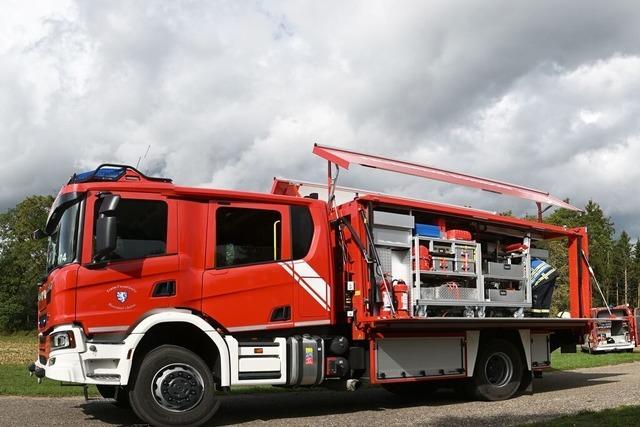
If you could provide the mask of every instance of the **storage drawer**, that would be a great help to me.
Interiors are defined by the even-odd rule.
[[[399,228],[413,230],[415,222],[413,216],[379,211],[374,211],[373,216],[373,224],[376,226],[381,226],[395,228]]]
[[[381,246],[402,247],[408,248],[411,247],[411,230],[407,230],[398,228],[394,228],[374,227],[373,231],[374,237],[374,243]]]
[[[432,254],[435,255],[444,253],[445,254],[454,254],[454,252],[451,244],[444,242],[434,242],[432,248]]]
[[[523,266],[519,264],[508,264],[492,262],[488,262],[485,267],[485,275],[494,277],[519,280],[524,277],[524,273]]]
[[[441,257],[437,257],[433,256],[432,261],[433,271],[453,271],[454,269],[454,263],[452,259],[450,258]]]
[[[455,269],[457,272],[472,273],[476,273],[475,256],[475,247],[466,247],[456,247],[456,262]]]
[[[478,289],[474,288],[462,288],[464,287],[457,288],[444,285],[443,286],[431,287],[422,287],[420,290],[420,299],[425,300],[442,300],[465,301],[478,301]]]
[[[486,291],[488,299],[493,302],[501,301],[504,302],[525,302],[525,294],[524,290],[516,290],[494,289],[488,289]]]

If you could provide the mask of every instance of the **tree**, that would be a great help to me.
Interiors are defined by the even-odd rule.
[[[611,262],[612,266],[611,270],[613,274],[613,280],[616,286],[616,304],[627,304],[629,301],[629,288],[630,272],[632,264],[632,248],[629,235],[623,230],[615,244],[613,249]]]
[[[44,227],[49,209],[53,201],[52,196],[29,196],[16,206],[4,213],[0,214],[0,329],[8,331],[23,329],[32,329],[35,325],[37,313],[37,285],[45,272],[46,258],[46,240],[33,240],[31,236],[34,230]]]
[[[599,205],[590,199],[582,213],[559,208],[546,218],[546,222],[556,225],[570,227],[586,226],[589,242],[589,259],[598,280],[604,287],[603,291],[610,302],[610,295],[615,295],[612,278],[612,265],[613,237],[615,232],[614,224],[610,217],[606,216]],[[557,287],[552,304],[553,311],[565,310],[568,306],[568,268],[566,241],[553,241],[548,243],[548,248],[550,252],[550,263],[558,269],[559,275],[557,282]],[[605,304],[598,292],[593,292],[593,306],[600,306]]]
[[[630,288],[631,300],[630,304],[634,307],[638,307],[640,304],[640,238],[636,238],[636,243],[634,247],[631,271],[631,284]]]

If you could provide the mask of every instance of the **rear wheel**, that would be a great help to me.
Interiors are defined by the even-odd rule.
[[[480,351],[477,358],[473,377],[469,385],[471,393],[477,398],[483,400],[494,401],[507,399],[513,396],[519,389],[522,381],[523,367],[522,357],[515,346],[511,342],[501,339],[493,339],[485,342]]]
[[[219,402],[215,394],[215,386],[213,376],[209,368],[203,360],[194,353],[181,347],[170,345],[164,345],[150,352],[143,360],[139,367],[135,381],[129,393],[131,407],[138,416],[145,421],[155,426],[198,426],[204,424],[213,417],[219,406]]]

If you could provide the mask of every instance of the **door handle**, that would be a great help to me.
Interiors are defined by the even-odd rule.
[[[154,284],[152,293],[152,297],[161,297],[172,296],[176,295],[176,284],[175,280],[169,280],[165,281],[158,282]]]
[[[207,273],[208,275],[217,276],[228,274],[228,270],[209,270]]]

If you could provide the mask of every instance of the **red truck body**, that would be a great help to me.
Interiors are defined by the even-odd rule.
[[[571,349],[585,334],[591,307],[591,293],[587,267],[580,253],[588,254],[585,228],[570,229],[478,210],[373,193],[357,194],[341,205],[303,196],[300,183],[275,179],[271,194],[176,186],[167,179],[149,178],[131,167],[106,165],[90,173],[75,175],[59,192],[45,233],[50,237],[49,272],[38,291],[40,355],[32,369],[38,375],[64,381],[98,385],[103,394],[128,401],[143,420],[158,425],[207,422],[217,407],[214,391],[248,383],[296,386],[343,383],[350,391],[365,381],[401,393],[411,385],[440,384],[452,380],[470,382],[478,397],[490,400],[507,398],[529,383],[532,375],[549,365],[549,352],[556,348]],[[531,316],[530,245],[550,238],[567,240],[570,319]],[[411,253],[423,240],[432,245],[447,245],[455,254],[432,252],[454,265],[458,247],[471,252],[474,272],[421,271]],[[415,221],[431,218],[448,229],[474,230],[474,241],[421,236],[394,221]],[[453,287],[457,298],[465,290],[476,296],[474,301],[423,299],[420,294],[439,291]],[[392,256],[393,268],[408,272],[387,283],[375,274],[383,269],[380,254]],[[402,231],[409,241],[406,246],[379,242],[385,231]],[[504,252],[502,243],[523,242],[519,253]],[[386,291],[396,299],[384,310],[380,294]],[[504,268],[505,278],[483,271],[487,268]],[[328,161],[344,166],[344,161],[331,152]],[[517,304],[509,301],[513,295],[525,296]],[[399,298],[410,306],[403,311]],[[151,383],[152,399],[145,395]],[[489,372],[501,373],[493,381]]]

